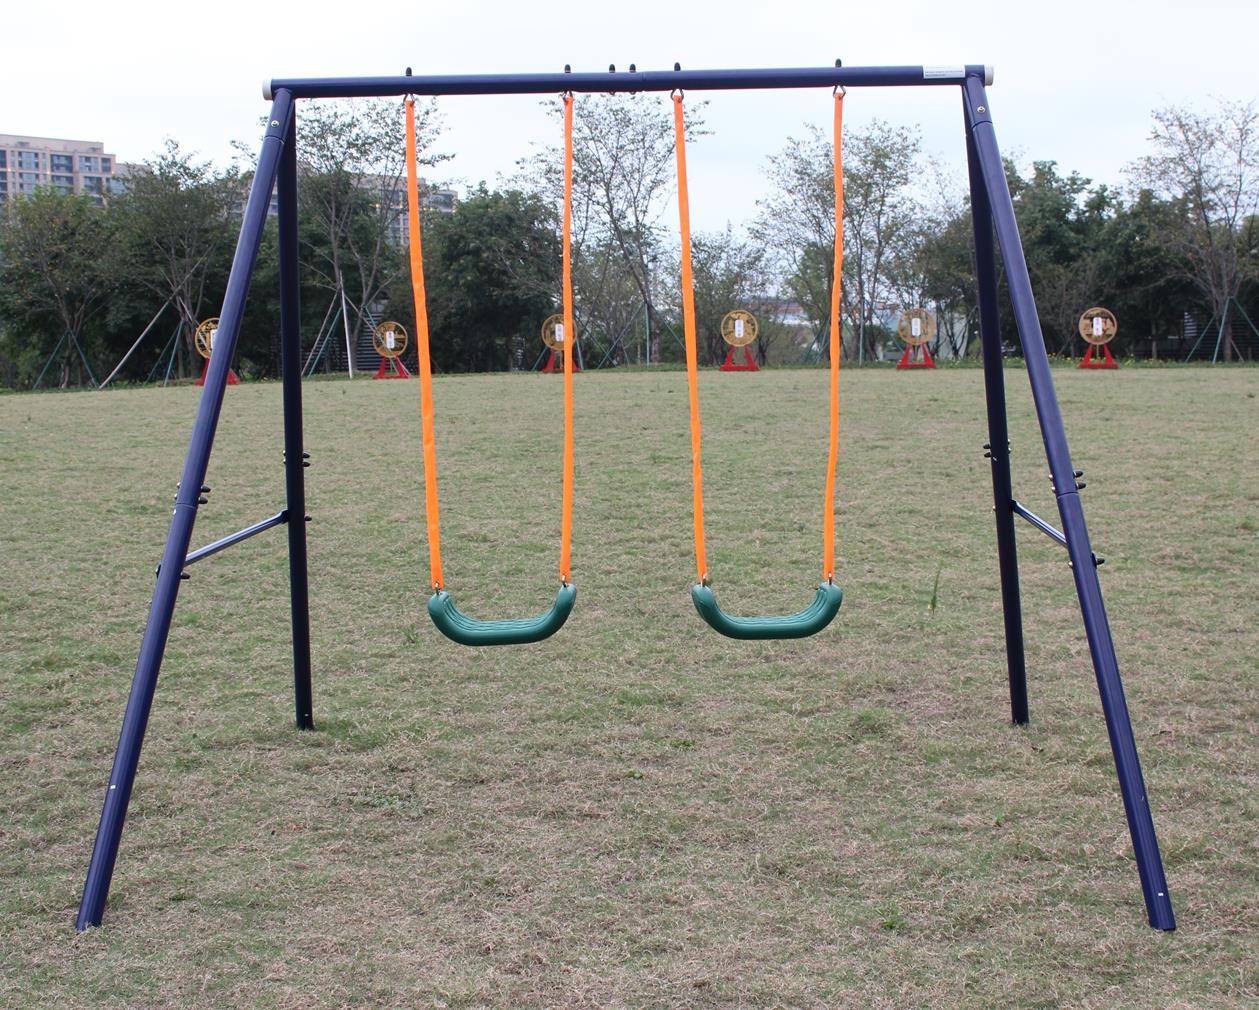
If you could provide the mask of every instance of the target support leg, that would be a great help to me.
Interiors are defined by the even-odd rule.
[[[209,370],[209,359],[204,359],[203,370],[198,380],[195,385],[202,388],[205,384]],[[226,384],[229,385],[240,385],[240,380],[233,370],[229,369]]]

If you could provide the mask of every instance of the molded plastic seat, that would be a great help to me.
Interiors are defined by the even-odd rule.
[[[727,637],[746,640],[783,639],[807,637],[824,629],[835,617],[841,606],[843,594],[839,586],[824,581],[819,586],[813,603],[806,609],[791,615],[755,617],[733,617],[722,611],[711,588],[701,584],[692,585],[692,598],[699,613],[710,626]]]
[[[441,589],[429,598],[428,609],[433,622],[442,633],[459,644],[470,646],[529,644],[548,638],[563,626],[575,603],[576,589],[572,583],[562,584],[553,605],[549,611],[535,618],[511,620],[484,621],[471,618],[459,611],[448,593]]]

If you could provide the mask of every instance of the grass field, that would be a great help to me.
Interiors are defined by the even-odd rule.
[[[1170,935],[1149,930],[1065,553],[1026,525],[1019,528],[1033,724],[1009,725],[980,371],[846,373],[841,461],[841,616],[823,635],[797,642],[731,643],[708,630],[693,611],[685,376],[677,372],[579,375],[574,616],[556,639],[526,648],[468,651],[443,640],[426,619],[416,383],[328,382],[306,384],[316,733],[298,734],[293,723],[283,530],[267,533],[197,566],[183,586],[104,927],[76,937],[72,925],[198,391],[192,388],[0,397],[0,1005],[16,1007],[797,1007],[1206,1008],[1259,1007],[1259,371],[1196,369],[1055,372],[1089,519],[1180,928]],[[523,374],[436,380],[447,582],[462,608],[478,616],[525,616],[554,597],[559,518],[559,381]],[[736,612],[799,610],[819,576],[825,373],[703,374],[709,558],[723,605]],[[278,385],[230,388],[194,545],[271,514],[283,503]],[[1056,519],[1024,373],[1008,371],[1017,496]]]

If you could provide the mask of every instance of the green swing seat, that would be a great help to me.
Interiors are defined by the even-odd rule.
[[[514,645],[535,643],[553,635],[563,626],[572,610],[576,595],[575,585],[562,583],[552,607],[545,613],[530,619],[484,621],[468,617],[456,607],[449,593],[439,589],[429,598],[428,609],[432,621],[441,632],[453,641],[466,646]]]
[[[793,615],[750,617],[737,617],[726,614],[721,608],[710,585],[694,584],[692,588],[692,598],[699,613],[712,628],[730,638],[744,640],[786,639],[807,637],[821,631],[834,619],[840,608],[843,597],[842,589],[829,581],[819,584],[813,603],[805,609]]]

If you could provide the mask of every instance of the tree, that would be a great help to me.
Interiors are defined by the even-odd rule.
[[[91,376],[85,356],[92,348],[87,333],[118,275],[117,262],[111,252],[114,246],[114,219],[82,195],[62,194],[50,189],[42,189],[10,206],[0,229],[0,314],[5,322],[4,332],[5,354],[15,362],[19,381],[34,381],[42,365],[56,351],[56,380],[60,386],[83,383]]]
[[[625,270],[621,269],[621,252],[612,239],[604,237],[585,241],[573,257],[573,278],[576,326],[585,354],[598,364],[605,358],[615,363],[642,362],[649,360],[648,339],[653,333],[644,317],[645,304],[639,287]],[[659,313],[655,317],[659,328]]]
[[[1256,277],[1259,270],[1259,233],[1255,216],[1259,213],[1259,113],[1253,103],[1222,102],[1209,114],[1172,106],[1154,111],[1151,138],[1155,153],[1137,161],[1129,170],[1135,185],[1174,203],[1177,213],[1155,235],[1173,253],[1181,275],[1195,285],[1220,326],[1225,360],[1232,360],[1231,309],[1246,282]]]
[[[728,348],[721,334],[721,322],[726,314],[735,309],[750,310],[759,322],[756,353],[761,363],[765,362],[768,349],[780,332],[776,300],[771,298],[772,272],[769,267],[767,254],[761,244],[738,240],[729,226],[724,232],[712,234],[696,233],[692,238],[692,266],[698,343],[701,356],[713,364],[721,364]]]
[[[298,122],[299,206],[310,227],[302,230],[306,265],[323,288],[347,299],[346,334],[358,333],[368,312],[402,272],[405,223],[405,127],[396,102],[374,99],[305,104]],[[418,164],[432,167],[450,157],[432,150],[441,130],[434,103],[415,105]]]
[[[222,295],[235,238],[234,222],[241,206],[242,190],[238,175],[232,168],[220,174],[210,162],[198,162],[181,151],[175,140],[167,140],[164,151],[151,161],[146,161],[128,176],[126,192],[112,201],[109,214],[117,216],[119,231],[130,259],[134,277],[163,301],[170,300],[179,320],[186,360],[193,369],[197,358],[192,338],[212,296]],[[181,359],[180,374],[185,374]]]
[[[1202,297],[1178,268],[1174,254],[1158,236],[1172,228],[1178,215],[1178,208],[1170,202],[1158,199],[1148,190],[1141,190],[1127,205],[1116,205],[1114,211],[1101,226],[1094,258],[1100,303],[1113,310],[1119,321],[1119,332],[1111,348],[1117,353],[1130,352],[1141,342],[1177,335],[1186,307],[1198,308]]]
[[[620,289],[610,276],[618,267],[629,276],[645,308],[649,336],[648,361],[659,360],[655,265],[661,255],[660,217],[675,183],[675,142],[673,121],[657,96],[640,94],[580,95],[574,110],[573,230],[574,262],[593,256],[595,261],[587,266],[584,305],[595,315],[615,315],[597,303],[607,294],[619,301]],[[547,196],[558,207],[563,194],[562,151],[549,147],[522,177],[523,184]],[[687,106],[686,137],[688,143],[703,135],[702,101]],[[562,105],[552,106],[561,115]]]
[[[845,240],[844,245],[845,274],[853,280],[847,296],[850,317],[856,318],[860,357],[874,350],[875,316],[888,300],[893,261],[909,252],[915,237],[915,220],[919,213],[919,200],[910,185],[910,167],[917,161],[921,145],[917,131],[875,120],[865,131],[853,131],[850,139],[845,140],[844,169]]]
[[[910,235],[893,258],[889,279],[895,298],[902,307],[924,307],[932,310],[937,322],[937,335],[930,352],[938,355],[940,347],[947,346],[953,359],[961,359],[967,354],[977,312],[977,295],[970,210],[966,199],[946,176],[937,173],[932,201],[923,203]]]
[[[1030,180],[1021,178],[1012,164],[1005,165],[1046,343],[1052,353],[1070,354],[1079,339],[1077,325],[1081,312],[1104,298],[1100,290],[1097,255],[1102,225],[1118,206],[1115,194],[1104,186],[1090,192],[1090,180],[1074,172],[1062,176],[1055,161],[1034,161]]]
[[[808,134],[804,139],[790,138],[784,150],[771,158],[767,174],[776,191],[757,203],[762,210],[752,227],[752,235],[766,248],[775,250],[788,290],[800,305],[819,341],[824,340],[829,319],[835,227],[832,143],[817,128],[810,126]]]
[[[919,155],[920,141],[917,131],[875,120],[865,129],[849,129],[844,140],[844,312],[856,326],[859,357],[874,348],[878,334],[874,319],[890,295],[890,263],[912,239],[919,203],[911,185],[910,168]],[[835,240],[834,213],[833,146],[830,138],[811,125],[805,139],[791,138],[784,150],[771,158],[768,174],[775,191],[759,203],[761,210],[753,234],[766,245],[781,251],[790,288],[811,320],[821,341],[826,337],[830,309],[832,252]]]
[[[514,347],[537,337],[542,321],[556,309],[560,288],[561,254],[549,205],[537,196],[514,191],[490,191],[483,184],[461,201],[453,214],[433,214],[425,221],[424,242],[425,278],[434,365],[447,370],[506,370],[511,366]],[[394,295],[399,304],[413,305],[409,288]]]

